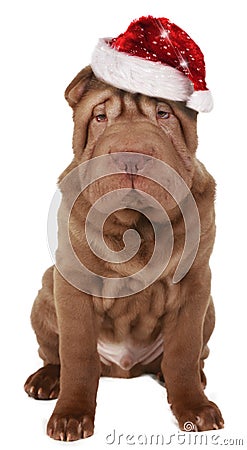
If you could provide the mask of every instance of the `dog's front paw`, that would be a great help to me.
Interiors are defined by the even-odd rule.
[[[86,414],[70,414],[52,414],[47,426],[47,434],[52,438],[57,440],[66,441],[74,441],[79,439],[84,438],[90,437],[93,433],[94,429],[94,419],[90,415]]]
[[[183,431],[202,431],[215,430],[220,429],[224,427],[224,421],[222,417],[221,413],[218,407],[212,402],[208,402],[208,403],[184,409],[182,413],[178,415],[176,414],[179,424],[180,429]]]

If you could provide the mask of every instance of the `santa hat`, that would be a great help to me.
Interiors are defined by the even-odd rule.
[[[165,18],[154,18],[148,15],[132,22],[125,33],[121,34],[116,38],[110,38],[100,39],[93,53],[91,65],[96,77],[118,88],[134,93],[141,93],[149,96],[185,102],[188,107],[200,112],[209,112],[213,106],[212,96],[206,85],[205,76],[205,65],[203,53],[197,45],[186,32]]]

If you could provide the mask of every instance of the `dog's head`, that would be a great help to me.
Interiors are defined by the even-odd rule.
[[[192,185],[195,166],[195,153],[197,145],[196,120],[197,113],[180,102],[169,101],[159,98],[153,98],[138,94],[131,94],[106,84],[96,79],[89,65],[79,73],[66,89],[65,96],[74,113],[74,125],[73,146],[76,164],[83,162],[102,155],[109,155],[109,162],[112,166],[113,173],[121,169],[123,173],[109,176],[95,181],[86,192],[87,199],[92,204],[100,197],[109,192],[121,188],[137,189],[149,194],[162,204],[166,210],[174,209],[174,201],[168,192],[156,183],[142,175],[145,167],[148,171],[148,157],[153,157],[167,164],[179,174],[190,189]],[[130,212],[127,221],[137,216]],[[124,219],[120,212],[121,219],[126,220],[127,216],[125,210]]]

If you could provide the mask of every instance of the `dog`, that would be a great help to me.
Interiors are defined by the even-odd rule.
[[[83,163],[107,155],[116,167],[122,164],[122,169],[87,185],[74,202],[69,219],[69,232],[71,245],[78,258],[88,269],[102,277],[109,278],[130,276],[148,263],[152,255],[155,237],[152,225],[141,209],[137,211],[127,207],[113,211],[104,222],[104,238],[108,248],[117,253],[124,249],[123,234],[130,228],[137,230],[141,241],[138,252],[126,262],[106,261],[91,251],[85,237],[85,224],[87,215],[92,205],[105,195],[118,189],[143,191],[158,201],[166,211],[173,229],[174,244],[169,263],[156,280],[148,286],[131,295],[121,296],[107,295],[107,283],[91,296],[90,289],[79,289],[55,266],[50,267],[43,276],[42,286],[32,307],[31,320],[39,346],[39,354],[44,363],[43,367],[29,377],[25,384],[25,393],[36,399],[58,399],[53,413],[47,425],[47,433],[52,439],[72,441],[93,435],[97,388],[100,376],[131,378],[144,374],[156,374],[164,380],[169,403],[182,431],[187,421],[194,423],[194,430],[203,431],[223,428],[224,423],[220,409],[205,396],[206,377],[203,370],[204,362],[209,352],[207,344],[214,328],[215,314],[210,289],[211,276],[209,262],[215,238],[215,218],[214,213],[215,181],[196,157],[197,139],[197,112],[187,107],[184,102],[171,101],[128,92],[111,86],[97,79],[89,65],[77,75],[65,91],[65,97],[73,110],[74,127],[73,142],[74,157],[71,163],[59,178],[60,184]],[[178,173],[194,198],[200,217],[200,241],[195,258],[187,274],[177,283],[173,283],[173,276],[184,249],[186,232],[182,213],[170,194],[156,182],[142,175],[142,165],[146,164],[145,157],[155,159],[167,164]],[[69,259],[58,244],[57,257],[67,274],[72,272]],[[58,226],[63,226],[65,216],[60,206]],[[96,230],[93,238],[100,248],[102,240]],[[65,182],[62,188],[62,196],[66,199],[69,189]],[[75,181],[80,184],[78,172]]]

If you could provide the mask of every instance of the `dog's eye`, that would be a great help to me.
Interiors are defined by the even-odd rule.
[[[104,114],[97,114],[95,117],[98,123],[99,122],[103,122],[107,121],[107,116]]]
[[[170,113],[166,111],[160,110],[158,111],[157,112],[157,118],[162,119],[168,119],[170,117]]]

